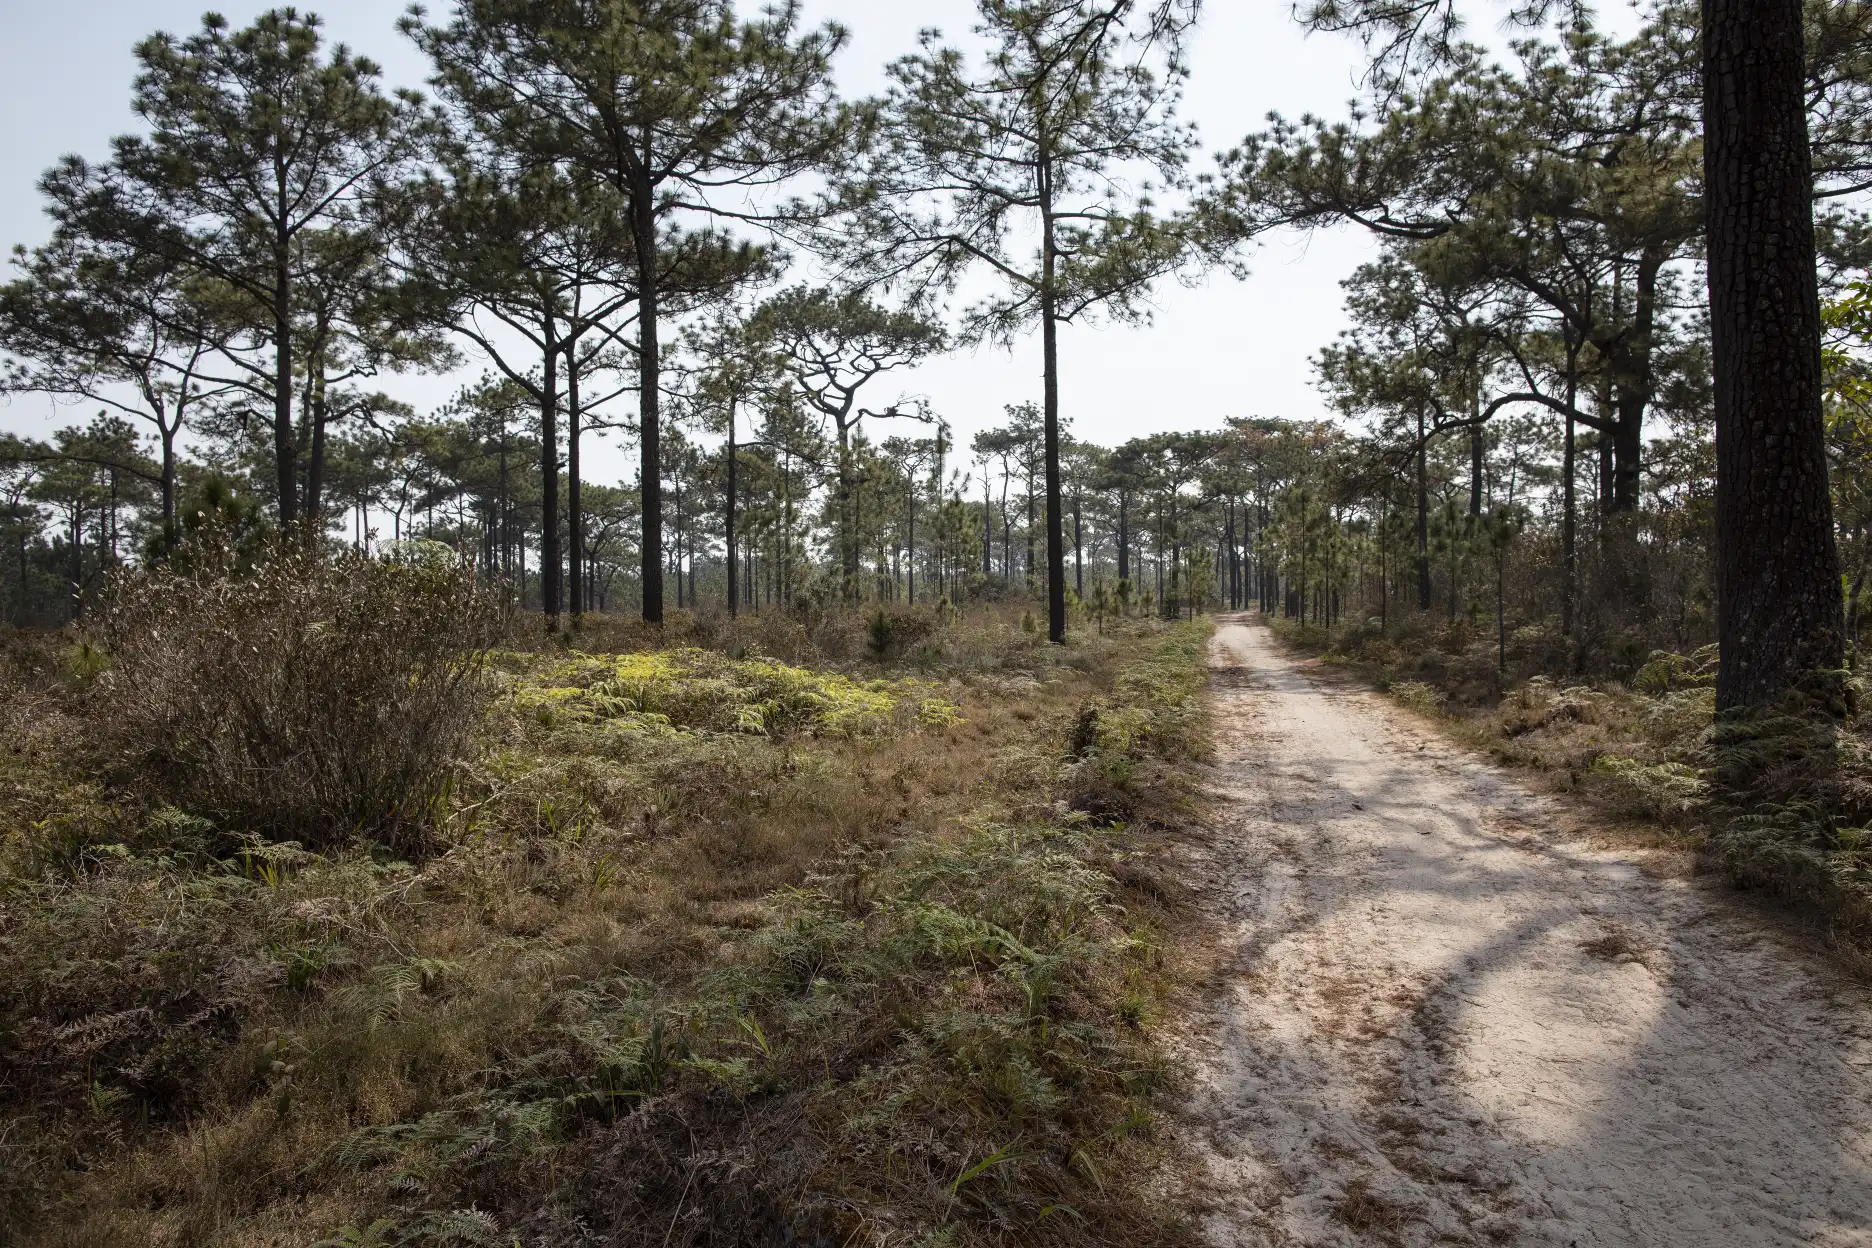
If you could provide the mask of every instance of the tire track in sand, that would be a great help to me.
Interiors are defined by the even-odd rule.
[[[1213,641],[1222,830],[1191,864],[1193,882],[1227,924],[1234,945],[1224,993],[1213,1005],[1187,1128],[1214,1188],[1204,1228],[1217,1245],[1872,1245],[1872,1004],[1862,991],[1804,966],[1720,896],[1690,882],[1646,876],[1643,852],[1591,850],[1558,835],[1549,802],[1441,740],[1375,694],[1317,684],[1257,626],[1231,618]]]

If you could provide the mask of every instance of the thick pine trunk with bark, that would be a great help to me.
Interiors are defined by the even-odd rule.
[[[578,382],[577,338],[573,337],[566,345],[567,397],[567,526],[570,612],[575,622],[583,617],[587,590],[584,556],[580,450],[581,434],[581,415]]]
[[[1804,86],[1801,0],[1703,0],[1705,167],[1717,457],[1716,573],[1720,651],[1718,709],[1765,707],[1818,671],[1838,669],[1844,661],[1839,563],[1832,522],[1822,419],[1821,344]]]
[[[639,324],[639,352],[641,539],[642,620],[659,625],[663,619],[663,559],[660,442],[660,414],[659,297],[656,259],[657,245],[653,186],[640,185],[632,187],[633,240],[637,264]]]

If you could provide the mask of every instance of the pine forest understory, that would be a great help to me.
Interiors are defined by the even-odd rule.
[[[385,25],[429,75],[407,87],[293,7],[173,33],[131,29],[133,126],[22,185],[47,220],[0,288],[0,1245],[184,1246],[1868,1244],[1872,1195],[1872,0],[1653,0],[1628,12],[1486,0],[1318,0],[1278,19],[1358,52],[1357,98],[1337,116],[1241,115],[1218,149],[1183,114],[1207,19],[1198,0],[972,0],[970,30],[924,31],[865,97],[839,89],[853,33],[792,0],[451,0]],[[1331,229],[1371,243],[1307,365],[1317,408],[1267,416],[1200,411],[1165,367],[1157,412],[1094,411],[1100,377],[1060,342],[1147,331],[1181,284],[1226,283],[1252,298],[1265,243]],[[988,405],[914,391],[924,368],[968,350],[1031,360],[1032,386]]]

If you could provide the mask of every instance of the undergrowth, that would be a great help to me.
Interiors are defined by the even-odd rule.
[[[23,1244],[274,1244],[1169,1243],[1188,1235],[1154,1122],[1175,1077],[1155,1039],[1191,976],[1177,935],[1191,919],[1153,850],[1193,802],[1188,763],[1203,752],[1201,625],[1127,622],[1059,649],[1036,644],[1010,609],[897,630],[914,642],[865,648],[866,620],[811,625],[858,638],[849,656],[769,655],[749,637],[805,624],[674,622],[675,649],[634,649],[636,626],[591,620],[577,637],[492,652],[483,668],[488,708],[423,837],[386,843],[367,825],[314,847],[175,791],[152,796],[91,764],[95,701],[120,659],[104,644],[73,637],[10,642],[0,779],[8,830],[0,851],[0,1104],[0,1239]]]

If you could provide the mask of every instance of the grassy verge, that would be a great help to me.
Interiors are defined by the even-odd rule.
[[[0,1041],[8,1131],[0,1136],[0,1238],[23,1244],[1173,1243],[1187,1232],[1163,1179],[1153,1115],[1174,1078],[1155,1037],[1190,978],[1176,936],[1187,917],[1153,850],[1192,802],[1187,765],[1202,752],[1203,625],[1130,624],[1049,649],[1003,612],[921,624],[863,620],[676,627],[681,646],[649,651],[631,625],[594,623],[577,644],[492,654],[495,694],[480,750],[453,780],[426,854],[400,858],[364,842],[317,854],[169,807],[144,808],[75,765],[77,670],[66,656],[16,661],[0,766],[8,828],[0,862]],[[785,643],[759,649],[757,626]]]

